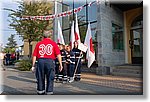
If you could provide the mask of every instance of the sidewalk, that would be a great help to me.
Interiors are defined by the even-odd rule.
[[[142,94],[142,87],[143,83],[141,79],[139,78],[117,77],[119,76],[101,76],[89,73],[83,73],[82,76],[82,78],[80,82],[66,83],[67,84],[58,83],[54,83],[54,95],[114,95],[119,94],[127,95],[129,94],[138,95]],[[19,71],[17,70],[12,67],[8,67],[7,69],[6,67],[6,71],[2,71],[3,76],[3,80],[4,79],[2,84],[3,90],[3,95],[36,95],[36,81],[32,72],[28,71]]]

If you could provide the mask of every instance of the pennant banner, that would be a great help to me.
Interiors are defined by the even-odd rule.
[[[83,9],[84,7],[89,6],[90,6],[96,2],[97,1],[92,1],[94,2],[91,2],[82,6],[79,7],[72,10],[67,11],[57,14],[50,15],[46,16],[22,16],[22,20],[49,20],[60,17],[64,17],[69,16],[73,14],[74,13],[72,12],[77,13]]]

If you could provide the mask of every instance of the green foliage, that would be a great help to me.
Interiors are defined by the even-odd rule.
[[[36,20],[22,20],[22,17],[25,16],[35,16],[42,15],[40,16],[45,15],[43,16],[48,15],[50,15],[50,11],[52,10],[52,2],[43,2],[37,1],[36,3],[32,2],[19,2],[19,4],[18,9],[14,10],[13,9],[5,8],[5,10],[7,10],[11,12],[9,15],[10,19],[11,18],[10,22],[10,26],[11,28],[16,30],[18,35],[24,40],[28,41],[30,46],[32,41],[37,41],[41,40],[41,36],[42,36],[44,30],[49,28],[50,31],[53,28],[48,26],[53,26],[50,24],[54,22],[52,21]],[[29,46],[29,48],[30,54],[31,50]],[[28,55],[30,56],[32,55]]]
[[[32,67],[32,63],[31,60],[23,60],[19,61],[19,64],[17,69],[23,71],[30,71],[31,67]]]
[[[8,53],[6,52],[14,53],[15,51],[15,47],[16,49],[17,44],[14,38],[16,36],[12,34],[11,35],[8,39],[8,43],[6,45],[4,49],[4,52]]]
[[[17,10],[6,9],[13,12],[8,16],[10,17],[12,22],[10,22],[10,26],[17,31],[17,33],[24,39],[22,40],[27,39],[29,39],[27,40],[31,42],[36,40],[37,40],[38,37],[39,39],[38,38],[39,41],[44,29],[48,26],[50,22],[49,21],[35,20],[22,20],[21,18],[24,16],[30,16],[45,15],[49,15],[49,11],[52,9],[50,5],[51,3],[40,2],[32,3],[20,2],[20,5],[19,5]]]
[[[8,39],[8,43],[7,43],[6,47],[11,48],[11,49],[16,47],[17,44],[14,38],[16,36],[12,34],[11,35]]]

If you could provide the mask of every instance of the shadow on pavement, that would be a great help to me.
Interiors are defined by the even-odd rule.
[[[35,83],[35,81],[22,78],[21,78],[14,76],[7,76],[7,78],[19,81],[27,82],[31,83]]]
[[[18,74],[18,76],[27,78],[34,79],[35,79],[35,74],[31,72],[27,71],[20,71]]]
[[[3,93],[2,91],[1,95],[26,95],[26,93],[24,93],[12,87],[5,85],[3,85]]]

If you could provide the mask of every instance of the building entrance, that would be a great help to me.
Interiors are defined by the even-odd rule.
[[[143,64],[143,21],[142,16],[139,17],[134,20],[136,21],[133,21],[131,30],[130,37],[131,38],[129,42],[131,50],[132,64]]]

